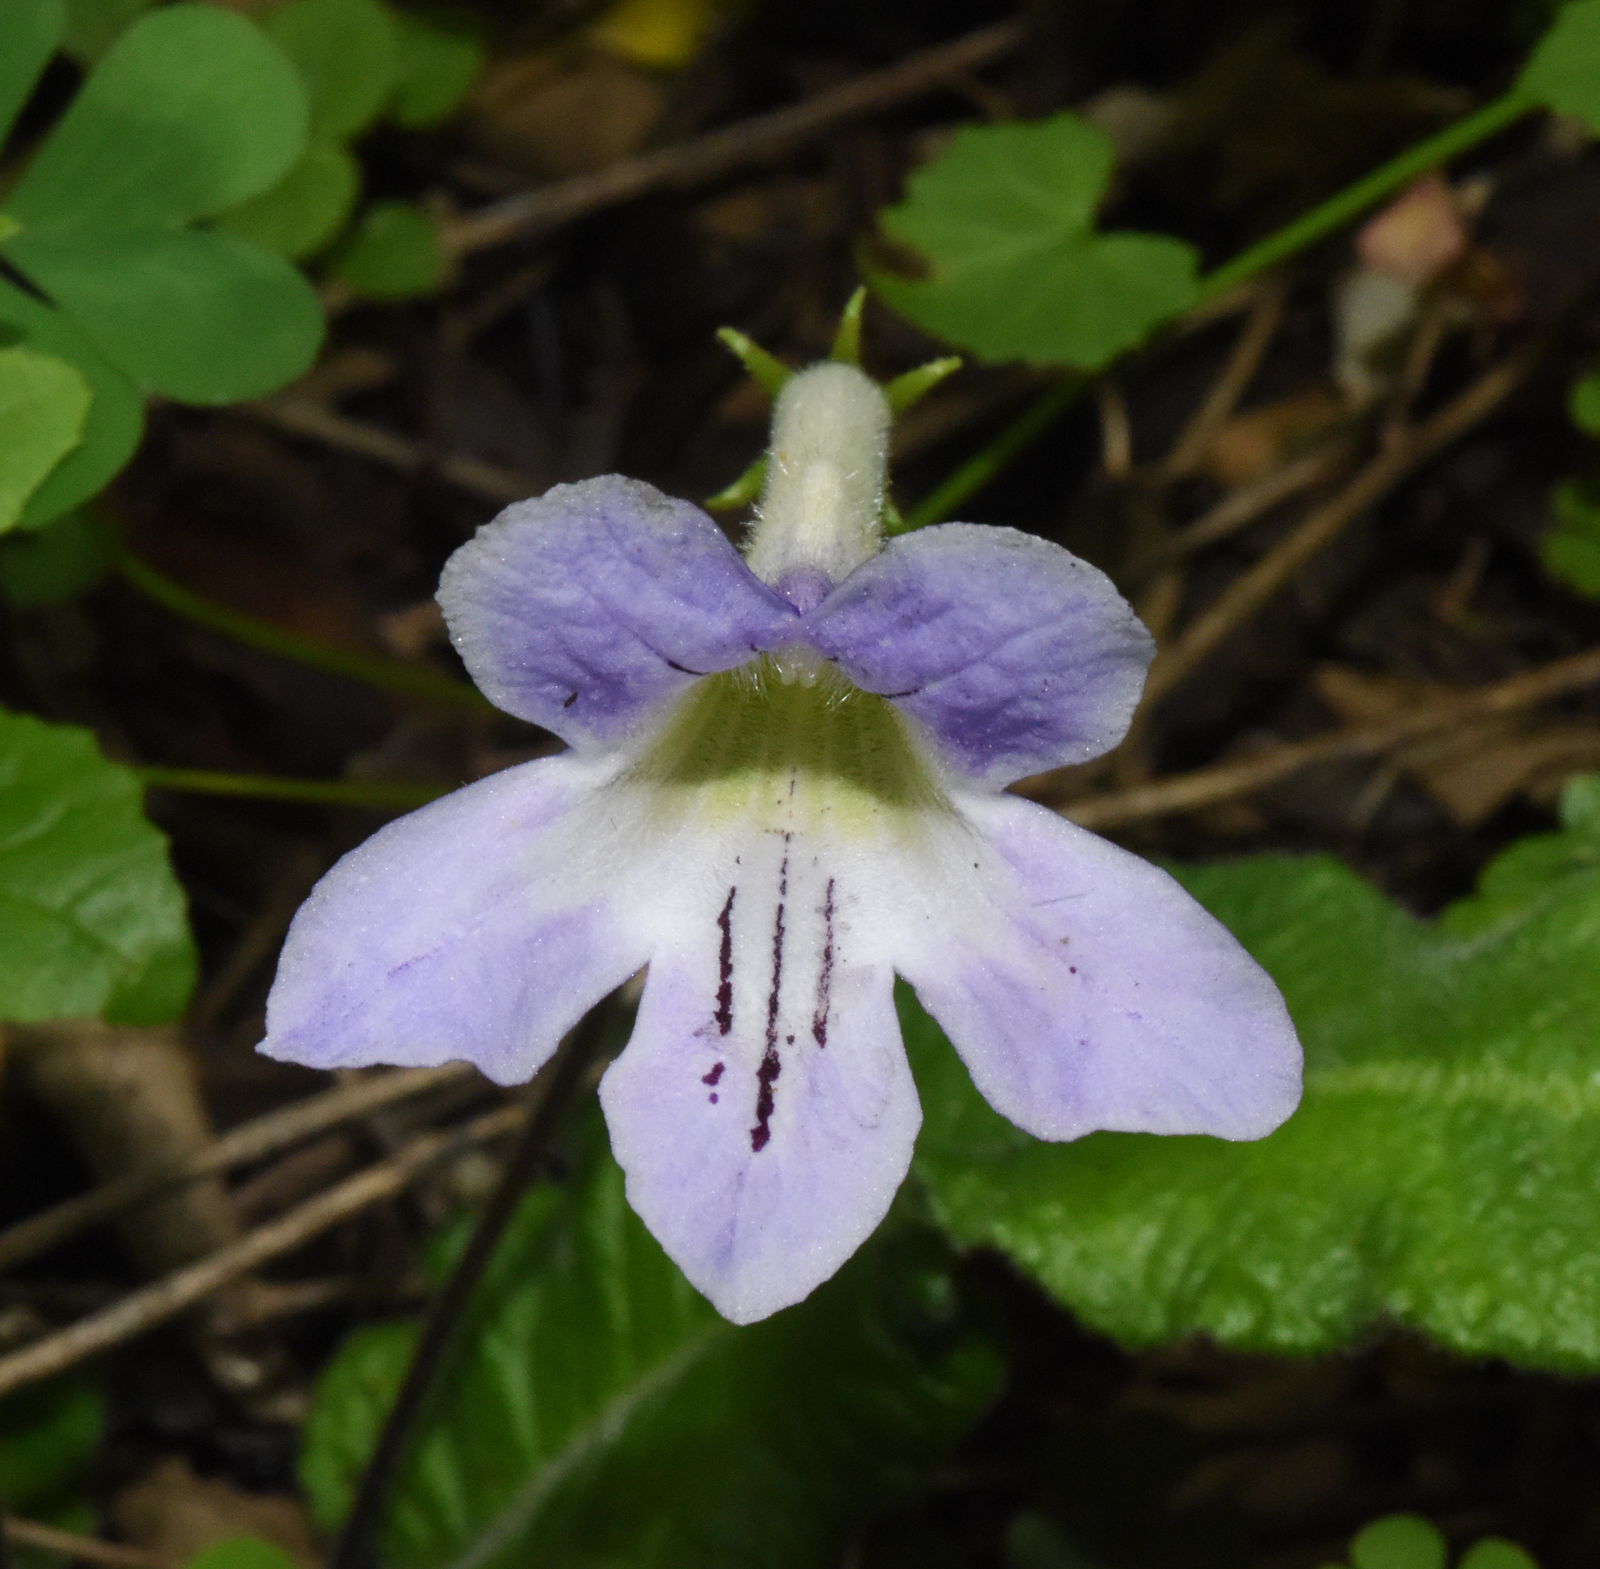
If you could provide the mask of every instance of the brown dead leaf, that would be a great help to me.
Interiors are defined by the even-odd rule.
[[[198,1477],[184,1457],[171,1457],[161,1461],[112,1500],[111,1517],[120,1534],[131,1543],[184,1563],[206,1548],[240,1536],[259,1536],[277,1545],[305,1569],[316,1569],[322,1560],[305,1506],[291,1496],[249,1493],[223,1480]]]
[[[1203,461],[1203,470],[1218,483],[1230,490],[1262,479],[1335,428],[1346,417],[1343,403],[1330,388],[1315,388],[1236,414],[1222,426]]]

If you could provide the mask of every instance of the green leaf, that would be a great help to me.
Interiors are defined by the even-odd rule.
[[[485,52],[481,38],[473,31],[412,12],[396,13],[397,69],[393,92],[385,112],[390,120],[407,129],[427,128],[444,120],[458,107],[484,66]]]
[[[256,1538],[241,1537],[214,1544],[187,1562],[186,1569],[297,1569],[299,1561],[275,1544]]]
[[[107,553],[99,533],[82,512],[72,512],[56,521],[52,527],[36,531],[18,531],[0,539],[0,594],[10,605],[21,607],[50,606],[69,602],[96,586],[104,578],[108,565]]]
[[[1575,116],[1593,132],[1600,133],[1600,0],[1573,0],[1562,7],[1534,50],[1517,81],[1517,90],[1524,96],[1557,113]]]
[[[7,0],[0,8],[0,143],[2,143],[62,39],[66,21],[61,0]]]
[[[63,47],[77,59],[87,62],[98,60],[134,21],[152,6],[155,0],[67,0],[67,24]]]
[[[1106,134],[1069,113],[1034,123],[964,127],[941,155],[910,177],[904,202],[881,213],[883,230],[924,257],[929,275],[921,280],[877,274],[872,285],[886,302],[926,330],[992,360],[1021,360],[1096,369],[1143,340],[1159,324],[1189,308],[1198,297],[1197,255],[1191,246],[1169,237],[1127,232],[1098,234],[1093,217],[1112,177],[1113,147]]]
[[[1446,1544],[1441,1532],[1427,1520],[1415,1515],[1399,1514],[1376,1520],[1359,1532],[1352,1542],[1350,1551],[1353,1569],[1445,1569]]]
[[[308,87],[312,133],[326,140],[348,140],[367,128],[378,116],[396,83],[397,45],[391,13],[376,0],[291,0],[267,15],[263,27],[296,64]]]
[[[1563,832],[1518,843],[1488,870],[1478,893],[1430,924],[1410,918],[1333,860],[1266,857],[1181,873],[1183,882],[1236,933],[1280,983],[1308,1050],[1304,1106],[1279,1132],[1256,1144],[1107,1133],[1059,1146],[1028,1140],[986,1108],[926,1017],[907,1009],[926,1117],[917,1163],[937,1216],[959,1242],[1000,1248],[1091,1325],[1132,1344],[1165,1341],[1202,1331],[1233,1347],[1303,1354],[1343,1346],[1386,1317],[1466,1354],[1593,1371],[1600,1366],[1600,1254],[1593,1242],[1600,1220],[1593,1152],[1600,1129],[1600,1082],[1594,1069],[1600,1014],[1600,809],[1592,779],[1568,792]]]
[[[342,143],[315,139],[280,183],[244,204],[219,216],[217,227],[245,241],[291,259],[300,260],[323,249],[343,227],[359,194],[361,177],[356,159]]]
[[[14,527],[21,517],[25,504],[53,469],[81,440],[91,401],[89,384],[74,368],[61,360],[19,347],[0,349],[0,428],[7,434],[0,446],[0,534]]]
[[[194,984],[195,956],[186,921],[184,897],[170,869],[165,839],[143,816],[141,787],[131,772],[102,758],[89,731],[0,710],[0,929],[0,1020],[20,1022],[99,1014],[122,1023],[154,1023],[180,1013]]]
[[[1554,577],[1585,596],[1600,599],[1600,496],[1593,484],[1580,480],[1568,480],[1557,486],[1552,497],[1554,521],[1541,540],[1540,555],[1545,569]]]
[[[8,212],[29,230],[79,234],[101,245],[116,229],[179,225],[238,204],[279,180],[306,145],[306,94],[292,63],[254,25],[228,12],[201,4],[180,4],[148,13],[119,37],[68,108],[7,203]]]
[[[66,1376],[14,1393],[0,1404],[0,1495],[7,1509],[30,1514],[50,1511],[62,1501],[81,1480],[103,1441],[106,1423],[106,1403],[98,1386],[79,1376]]]
[[[1575,425],[1586,434],[1591,436],[1600,435],[1600,369],[1594,369],[1579,377],[1570,390],[1568,404],[1569,413]]]
[[[433,293],[440,288],[448,272],[447,261],[437,223],[417,205],[400,202],[383,202],[366,209],[353,233],[339,246],[330,260],[330,274],[357,294],[374,299],[403,299]]]
[[[421,1442],[399,1480],[383,1553],[386,1569],[509,1569],[537,1562],[579,1569],[786,1569],[835,1564],[855,1522],[909,1494],[988,1400],[997,1374],[991,1353],[948,1328],[944,1276],[920,1256],[878,1243],[802,1305],[745,1330],[728,1324],[689,1286],[626,1206],[620,1173],[604,1156],[566,1190],[532,1194],[497,1254]],[[415,1340],[412,1328],[390,1324],[356,1334],[328,1369],[310,1416],[302,1474],[320,1520],[330,1528],[340,1519]]]
[[[1528,1552],[1515,1544],[1498,1538],[1484,1538],[1470,1548],[1461,1558],[1458,1569],[1538,1569],[1537,1563]]]
[[[49,287],[61,309],[79,324],[105,356],[152,390],[182,401],[201,404],[232,402],[270,392],[305,372],[316,356],[324,326],[320,302],[307,280],[285,260],[226,234],[176,229],[120,232],[114,250],[69,234],[24,236],[15,251]]]
[[[121,371],[112,366],[68,319],[0,278],[0,341],[19,340],[33,350],[71,363],[91,388],[92,400],[79,444],[54,468],[29,501],[21,523],[24,529],[40,527],[98,493],[133,456],[144,429],[143,401],[137,389]]]

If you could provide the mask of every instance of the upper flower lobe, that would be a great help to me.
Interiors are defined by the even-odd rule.
[[[920,1115],[892,1009],[895,973],[911,981],[997,1109],[1040,1137],[1067,1138],[1100,1128],[1260,1137],[1298,1100],[1299,1046],[1276,989],[1234,939],[1164,874],[1033,804],[997,792],[1015,777],[1105,751],[1126,729],[1151,652],[1148,636],[1104,575],[1055,546],[1006,530],[951,524],[900,538],[798,603],[759,580],[705,514],[632,481],[607,477],[512,507],[451,559],[440,594],[454,638],[476,681],[503,707],[563,735],[572,751],[488,779],[389,826],[333,869],[294,923],[269,1005],[268,1053],[318,1065],[472,1059],[502,1083],[532,1075],[586,1007],[643,964],[650,966],[632,1040],[602,1081],[601,1098],[633,1205],[690,1278],[732,1319],[749,1322],[800,1298],[835,1270],[881,1219],[908,1167]]]

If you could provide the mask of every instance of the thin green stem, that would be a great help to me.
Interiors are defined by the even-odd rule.
[[[1409,148],[1300,217],[1251,246],[1201,279],[1201,303],[1211,300],[1326,237],[1409,184],[1504,129],[1539,106],[1513,91]]]
[[[154,602],[183,619],[268,653],[394,693],[484,710],[492,707],[475,688],[435,670],[321,644],[210,600],[178,584],[123,549],[115,556],[114,565],[125,581]]]
[[[1251,246],[1200,279],[1197,305],[1214,299],[1325,238],[1405,186],[1504,129],[1540,107],[1514,90],[1409,148],[1305,214]],[[914,529],[943,519],[990,482],[1075,402],[1093,379],[1083,372],[1070,371],[1046,390],[981,451],[971,457],[907,514],[905,528]]]
[[[146,787],[180,792],[380,810],[410,810],[425,804],[448,792],[450,785],[412,785],[357,781],[308,779],[140,765],[132,770]]]

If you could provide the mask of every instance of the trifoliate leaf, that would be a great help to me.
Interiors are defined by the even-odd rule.
[[[179,1014],[194,984],[195,955],[186,920],[184,897],[170,869],[165,839],[143,816],[141,787],[131,772],[102,758],[90,732],[0,710],[0,931],[0,1021],[29,1022],[58,1017],[100,1015],[121,1023],[157,1023]]]
[[[281,179],[305,146],[307,110],[304,90],[291,62],[257,27],[230,12],[199,4],[180,4],[147,14],[122,34],[89,77],[7,201],[6,210],[24,226],[9,248],[24,271],[29,269],[24,243],[34,230],[82,235],[103,243],[107,231],[182,224],[238,204]]]
[[[1541,540],[1540,553],[1543,564],[1551,575],[1587,597],[1600,598],[1600,496],[1593,484],[1580,480],[1569,480],[1558,485],[1552,496],[1553,522]]]
[[[426,1428],[396,1484],[381,1556],[387,1569],[521,1569],[534,1561],[575,1569],[810,1569],[838,1563],[852,1528],[906,1496],[987,1402],[997,1372],[989,1351],[949,1328],[939,1266],[881,1239],[805,1303],[751,1328],[730,1326],[689,1286],[626,1205],[620,1173],[604,1156],[567,1190],[532,1194],[496,1254]],[[357,1333],[323,1379],[308,1425],[303,1475],[320,1520],[330,1528],[342,1517],[415,1341],[413,1328],[388,1324]]]
[[[917,280],[879,273],[872,282],[883,300],[922,327],[989,360],[1021,360],[1096,369],[1144,339],[1156,326],[1189,308],[1197,297],[1197,255],[1191,246],[1169,237],[1127,232],[1097,234],[1093,218],[1112,177],[1113,147],[1106,134],[1069,113],[1034,123],[963,128],[945,151],[909,179],[905,201],[881,214],[884,232],[922,256],[928,275]]]
[[[359,195],[361,179],[359,165],[344,143],[314,139],[296,164],[276,186],[218,218],[217,227],[249,243],[298,261],[323,249],[342,228]]]
[[[26,503],[53,469],[81,440],[91,400],[90,388],[82,375],[64,361],[20,347],[0,349],[0,428],[6,432],[0,445],[0,534],[16,526]]]
[[[421,208],[401,201],[375,204],[362,215],[354,231],[337,247],[329,262],[330,275],[359,295],[374,299],[403,299],[437,292],[447,275],[448,265],[437,223]]]
[[[1600,0],[1572,0],[1560,8],[1553,22],[1534,49],[1517,82],[1518,92],[1554,112],[1576,117],[1595,133],[1600,134]]]
[[[484,67],[485,51],[481,38],[472,31],[408,11],[394,16],[397,47],[397,67],[393,91],[385,115],[396,124],[411,130],[435,125],[449,116],[459,105]]]
[[[40,527],[98,493],[133,456],[143,433],[143,402],[137,389],[122,372],[113,367],[67,318],[0,278],[0,341],[16,340],[35,352],[48,354],[72,365],[88,384],[93,395],[79,442],[52,470],[27,503],[21,522],[23,529]]]
[[[320,303],[306,279],[282,258],[223,233],[181,229],[150,229],[118,233],[113,261],[64,235],[57,244],[41,241],[28,252],[39,276],[47,278],[58,306],[80,326],[107,358],[159,393],[192,404],[226,403],[264,394],[295,378],[310,366],[320,345],[324,323]]]
[[[295,63],[307,84],[313,134],[326,140],[350,139],[372,125],[396,84],[397,47],[392,14],[377,0],[290,0],[267,14],[262,26]]]
[[[62,40],[65,24],[62,0],[8,0],[0,9],[0,143],[26,102],[48,62]]]
[[[1341,1347],[1386,1317],[1464,1353],[1554,1367],[1600,1369],[1599,1202],[1593,1152],[1600,1134],[1600,817],[1592,781],[1568,791],[1564,832],[1519,843],[1489,868],[1477,893],[1429,924],[1406,915],[1336,861],[1269,857],[1182,872],[1182,881],[1239,936],[1281,985],[1308,1051],[1305,1104],[1279,1132],[1256,1144],[1106,1133],[1058,1146],[1027,1140],[985,1107],[949,1049],[931,1050],[932,1025],[911,1013],[926,1120],[917,1160],[937,1215],[960,1242],[1003,1250],[1089,1324],[1133,1344],[1205,1332],[1234,1347],[1296,1353]]]

